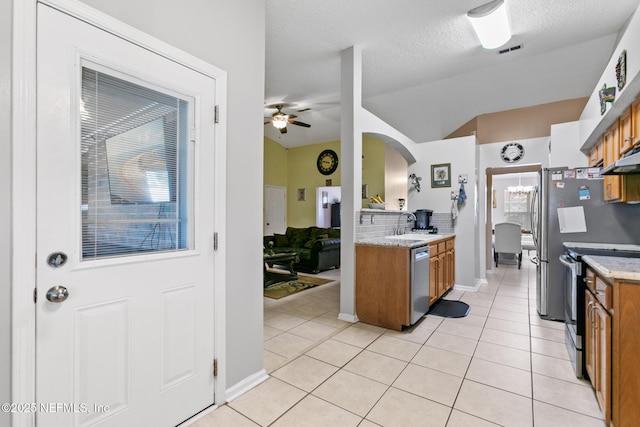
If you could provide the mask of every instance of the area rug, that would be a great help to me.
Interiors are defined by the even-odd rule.
[[[469,305],[463,302],[459,301],[451,300],[447,300],[441,299],[429,308],[428,314],[439,316],[441,317],[458,318],[467,316],[470,310]]]
[[[264,296],[274,299],[280,299],[284,297],[289,296],[308,289],[331,282],[332,280],[325,279],[317,277],[313,277],[302,275],[298,275],[298,279],[279,283],[271,285],[264,289]]]

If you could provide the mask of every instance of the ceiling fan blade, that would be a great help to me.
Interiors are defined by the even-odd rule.
[[[304,127],[309,128],[312,126],[309,124],[293,120],[288,120],[288,123],[295,125],[301,126]]]
[[[281,134],[283,134],[287,133],[287,129],[288,128],[284,127],[280,129],[279,130]]]

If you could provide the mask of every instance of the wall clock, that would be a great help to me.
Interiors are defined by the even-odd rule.
[[[321,152],[317,160],[317,167],[319,172],[324,175],[329,175],[336,171],[338,164],[338,157],[335,151],[328,149]]]
[[[522,159],[524,155],[524,148],[521,144],[514,142],[505,144],[500,153],[502,160],[508,163],[513,163],[518,161]]]

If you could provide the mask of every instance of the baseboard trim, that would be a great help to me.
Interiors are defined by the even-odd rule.
[[[353,315],[344,313],[340,313],[338,316],[338,319],[344,321],[352,323],[356,323],[359,321],[356,315]]]
[[[481,285],[489,283],[484,279],[476,279],[476,280],[473,286],[467,286],[455,284],[453,288],[454,290],[458,290],[468,292],[476,292],[479,288]]]
[[[264,368],[258,372],[248,377],[231,387],[226,390],[226,403],[230,402],[239,397],[251,389],[255,387],[269,378]]]

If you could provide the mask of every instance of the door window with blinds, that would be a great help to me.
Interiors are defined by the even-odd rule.
[[[82,73],[80,115],[81,146],[82,242],[82,260],[89,260],[110,257],[193,249],[193,207],[192,199],[194,151],[189,136],[193,106],[193,99],[90,64],[83,64]]]

